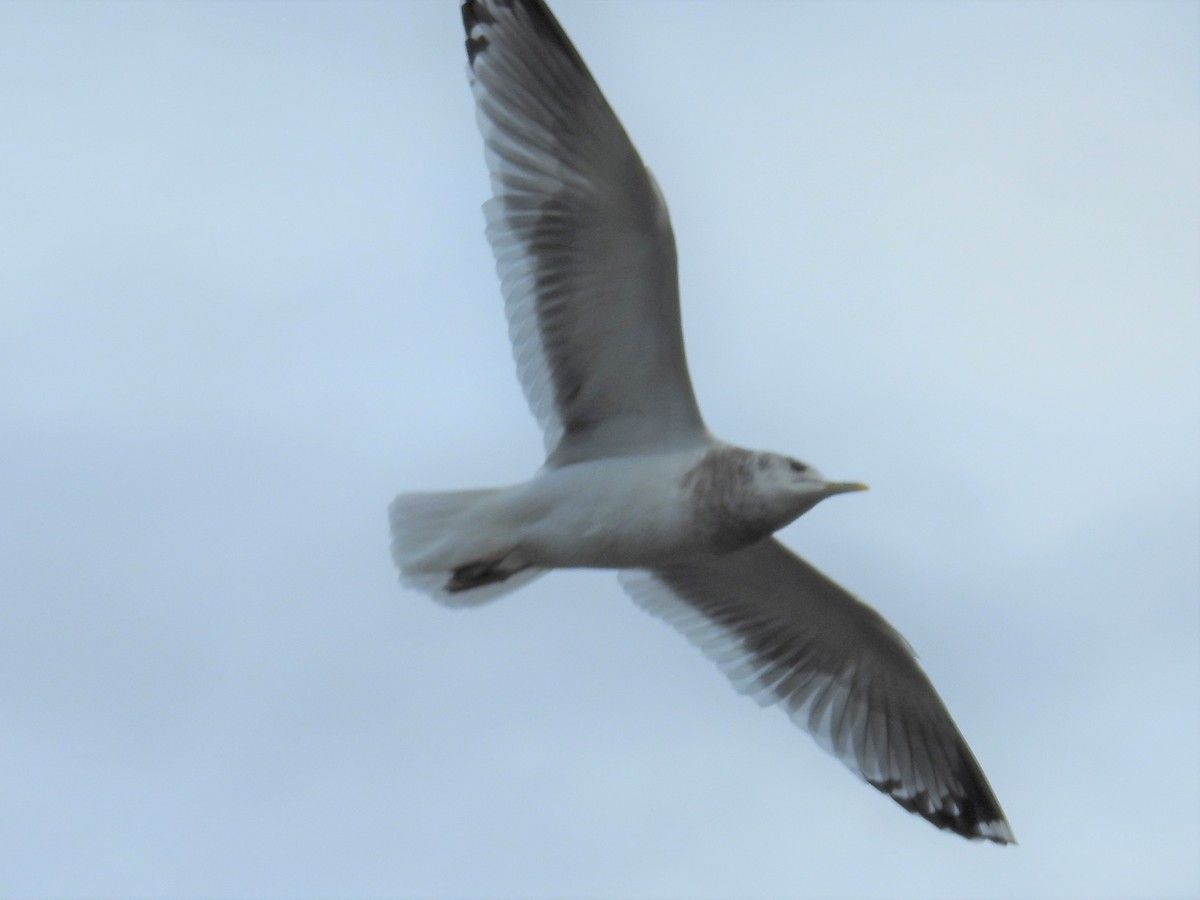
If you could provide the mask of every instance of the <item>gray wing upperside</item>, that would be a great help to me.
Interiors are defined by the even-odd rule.
[[[621,582],[640,605],[672,624],[720,665],[739,691],[753,695],[762,705],[781,705],[793,720],[858,775],[907,809],[940,827],[968,837],[1012,844],[1015,838],[985,775],[905,640],[880,615],[770,537],[734,553],[648,571],[622,571]]]
[[[497,262],[520,382],[544,435],[550,465],[582,459],[680,448],[708,440],[688,375],[681,329],[675,247],[665,201],[574,47],[543,2],[536,0],[467,0],[462,6],[471,79],[494,197],[485,205],[487,232]]]

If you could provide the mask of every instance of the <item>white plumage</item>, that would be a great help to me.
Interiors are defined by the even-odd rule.
[[[503,488],[398,497],[390,508],[394,556],[403,581],[450,605],[476,605],[517,587],[555,567],[595,567],[621,570],[621,582],[640,605],[669,622],[718,663],[739,690],[779,706],[849,768],[909,810],[964,836],[1009,844],[1014,837],[982,771],[906,642],[883,618],[780,544],[770,535],[829,496],[864,486],[826,480],[816,469],[787,456],[741,449],[710,436],[700,416],[688,374],[682,338],[674,241],[664,198],[570,41],[542,0],[465,0],[462,9],[472,86],[494,196],[484,205],[520,381],[545,437],[546,462],[530,482]]]

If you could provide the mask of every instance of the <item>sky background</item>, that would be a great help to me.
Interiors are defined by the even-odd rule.
[[[776,710],[759,710],[678,634],[633,606],[609,572],[557,572],[486,608],[452,612],[399,587],[389,558],[385,508],[395,493],[522,481],[541,463],[541,438],[518,389],[480,209],[489,189],[467,83],[458,8],[452,3],[2,3],[0,20],[0,896],[1185,897],[1200,891],[1200,4],[1186,3],[558,2],[556,10],[666,193],[679,246],[686,340],[697,393],[711,429],[736,443],[788,452],[873,490],[829,501],[781,533],[786,542],[883,612],[910,640],[991,779],[1021,845],[1000,849],[939,832],[858,781]]]

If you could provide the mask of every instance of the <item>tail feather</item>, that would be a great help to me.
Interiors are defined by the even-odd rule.
[[[456,572],[465,568],[502,559],[513,549],[502,529],[496,527],[494,516],[489,515],[488,502],[499,494],[501,489],[484,489],[453,492],[402,494],[388,507],[392,538],[391,551],[403,584],[428,594],[447,606],[474,606],[516,589],[544,573],[544,569],[524,568],[501,580],[492,580],[464,590],[455,579]]]

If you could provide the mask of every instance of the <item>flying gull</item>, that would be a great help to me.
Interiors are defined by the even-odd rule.
[[[786,455],[742,449],[711,436],[700,415],[687,369],[680,323],[676,251],[664,197],[569,39],[543,0],[467,0],[461,4],[471,84],[494,196],[485,205],[488,238],[496,260],[520,382],[545,437],[546,461],[529,482],[496,489],[399,495],[390,507],[393,555],[404,582],[453,607],[480,604],[554,569],[580,567],[618,569],[621,583],[638,604],[673,625],[721,666],[739,690],[785,709],[792,720],[867,782],[940,828],[1004,844],[1015,838],[981,769],[905,640],[878,614],[786,548],[771,535],[830,495],[864,489],[859,483],[830,481],[811,466]]]

